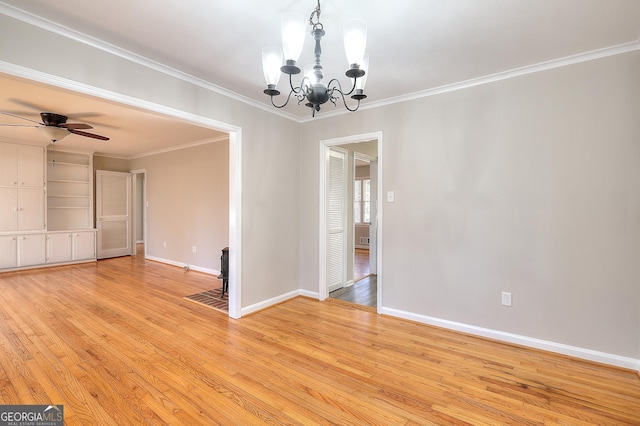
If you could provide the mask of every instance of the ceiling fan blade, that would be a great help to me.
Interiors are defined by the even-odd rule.
[[[60,124],[59,127],[64,128],[66,128],[70,130],[83,129],[90,129],[94,128],[90,125],[82,123],[63,123],[65,124]]]
[[[6,115],[9,116],[23,120],[28,121],[35,123],[39,125],[42,125],[43,123],[27,118],[16,115],[11,113],[5,112],[0,112],[0,114]]]
[[[8,100],[14,103],[28,108],[39,112],[48,110],[48,108],[30,102],[15,98],[11,98]]]
[[[78,130],[73,129],[69,129],[69,132],[82,136],[107,141],[109,140],[109,138],[104,136],[99,135],[86,132]]]
[[[38,125],[18,124],[10,124],[0,123],[0,126],[3,127],[25,127],[36,128],[40,126]]]

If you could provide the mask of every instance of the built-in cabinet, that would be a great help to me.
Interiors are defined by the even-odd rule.
[[[48,232],[46,238],[46,263],[56,263],[78,261],[96,259],[95,231],[85,231],[69,232],[66,231],[62,232]]]
[[[0,143],[0,232],[7,232],[33,230],[44,231],[46,227],[45,218],[45,189],[46,185],[44,170],[44,148],[34,146]]]
[[[84,261],[96,259],[96,233],[93,223],[93,185],[92,154],[64,152],[57,150],[48,152],[43,147],[0,142],[0,270]]]

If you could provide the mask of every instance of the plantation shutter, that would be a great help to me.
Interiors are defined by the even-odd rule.
[[[327,272],[328,288],[330,292],[340,288],[344,287],[346,279],[346,234],[345,230],[346,226],[346,193],[345,189],[346,175],[346,156],[344,152],[333,149],[330,149],[327,200]]]

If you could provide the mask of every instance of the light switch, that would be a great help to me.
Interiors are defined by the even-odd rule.
[[[387,194],[387,202],[392,203],[395,201],[395,195],[394,191],[388,191]]]

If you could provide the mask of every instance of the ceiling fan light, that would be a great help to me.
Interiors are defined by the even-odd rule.
[[[295,13],[288,13],[282,17],[282,38],[284,57],[285,61],[293,61],[293,63],[297,62],[301,54],[306,34],[306,20],[303,15]]]
[[[361,65],[365,53],[367,36],[367,25],[365,21],[359,19],[355,19],[344,23],[344,39],[345,51],[349,65],[356,64]]]
[[[66,129],[52,126],[38,126],[37,129],[44,135],[47,140],[54,142],[61,140],[71,133]]]

